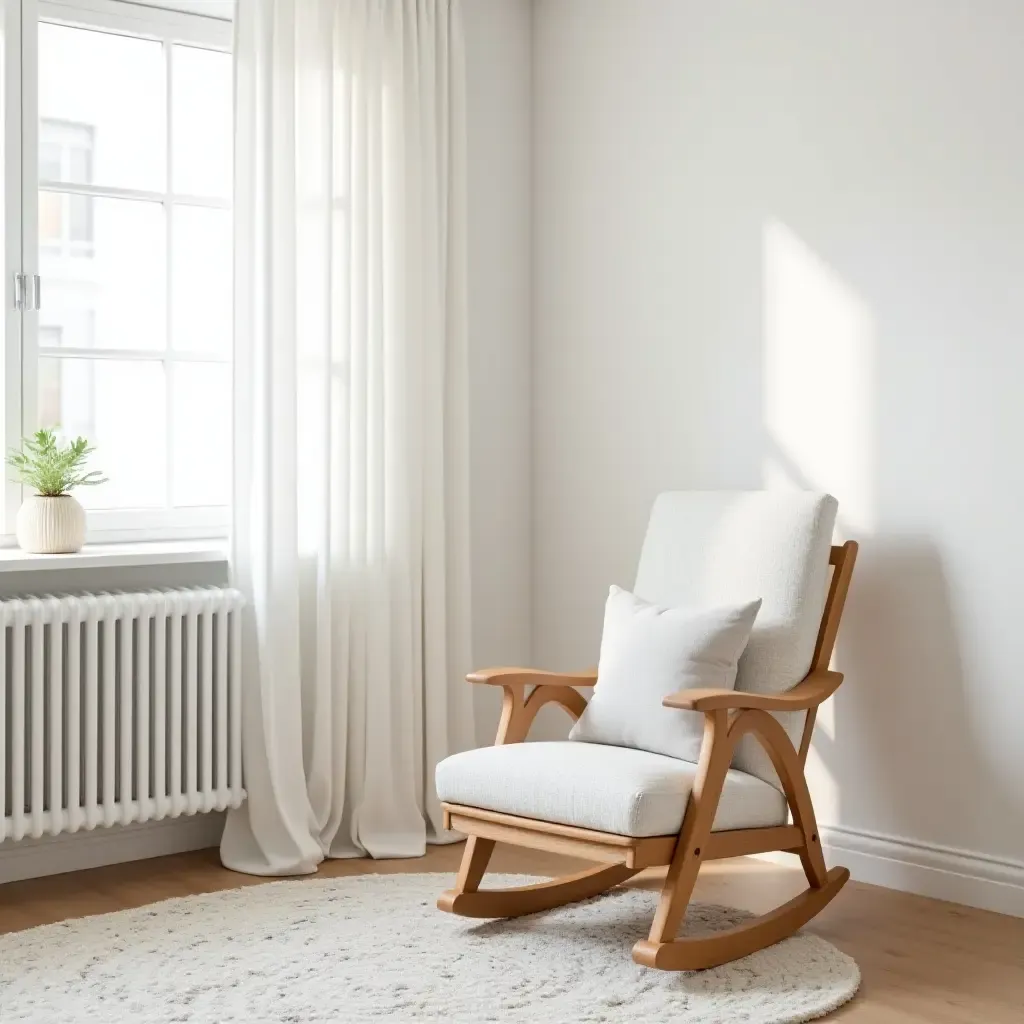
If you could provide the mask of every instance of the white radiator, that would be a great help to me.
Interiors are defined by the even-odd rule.
[[[243,801],[241,739],[240,592],[227,589],[197,589],[14,599],[0,602],[0,840],[31,837],[237,807]]]

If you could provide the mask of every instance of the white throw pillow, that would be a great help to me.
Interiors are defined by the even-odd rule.
[[[590,703],[570,733],[570,739],[640,749],[694,762],[699,760],[704,724],[703,713],[667,708],[661,704],[663,697],[680,690],[699,688],[735,688],[738,661],[747,644],[761,600],[738,606],[703,610],[659,607],[613,585],[606,604],[597,680]]]

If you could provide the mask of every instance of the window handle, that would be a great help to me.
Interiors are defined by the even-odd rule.
[[[26,295],[26,276],[21,273],[14,273],[14,308],[19,311],[23,311],[27,308]]]
[[[41,279],[39,274],[35,274],[33,277],[33,303],[32,308],[36,310],[41,310]]]

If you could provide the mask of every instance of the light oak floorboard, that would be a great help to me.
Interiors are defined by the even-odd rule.
[[[863,986],[855,1001],[827,1019],[851,1024],[1019,1024],[1024,1018],[1024,920],[850,881],[837,899],[806,927],[856,958],[863,972]],[[148,904],[169,898],[272,881],[233,873],[221,867],[215,849],[0,885],[0,934],[53,922]],[[742,907],[761,914],[795,895],[807,884],[795,857],[793,869],[749,859],[723,861],[703,866],[693,899]],[[316,878],[384,872],[450,872],[452,877],[439,882],[438,892],[453,885],[463,846],[431,847],[424,858],[398,861],[344,860],[325,863]],[[572,873],[592,864],[556,855],[498,845],[488,870],[551,876]],[[651,914],[665,869],[651,869],[627,883],[652,889]],[[628,964],[631,950],[623,946],[623,961]]]

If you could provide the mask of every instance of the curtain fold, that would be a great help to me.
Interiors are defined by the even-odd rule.
[[[243,628],[243,758],[248,801],[229,816],[220,852],[225,866],[257,874],[309,873],[325,857],[421,855],[428,840],[444,840],[432,769],[444,755],[474,745],[471,694],[462,679],[469,662],[469,530],[463,53],[457,0],[249,0],[238,6],[236,25],[235,318],[233,578],[249,600]]]

